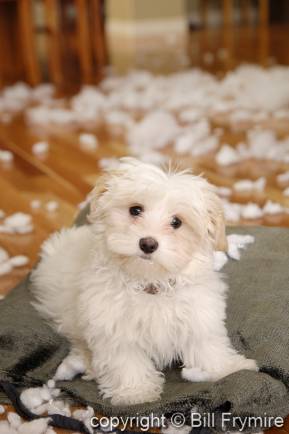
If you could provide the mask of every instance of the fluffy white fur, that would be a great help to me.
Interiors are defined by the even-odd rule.
[[[201,177],[185,172],[177,173],[170,171],[166,173],[160,169],[133,159],[127,158],[121,160],[119,167],[103,176],[92,193],[90,220],[91,225],[63,230],[44,243],[40,262],[32,276],[37,309],[56,326],[57,330],[68,338],[72,345],[71,356],[75,355],[83,361],[86,373],[95,379],[103,396],[111,399],[113,404],[130,404],[156,400],[160,397],[164,380],[161,370],[177,359],[183,362],[183,378],[193,381],[207,380],[214,381],[241,369],[256,369],[256,363],[237,353],[231,346],[225,325],[226,287],[219,274],[213,270],[213,251],[224,235],[221,205],[211,185]],[[139,246],[139,239],[150,236],[156,239],[159,245],[158,249],[150,255],[142,252]],[[130,215],[129,208],[134,205],[142,205],[144,211],[136,217]],[[176,230],[170,224],[174,215],[182,220],[182,225]],[[152,284],[158,289],[156,294],[149,293],[145,289]]]

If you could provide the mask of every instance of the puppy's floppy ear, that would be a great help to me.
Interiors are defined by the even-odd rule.
[[[91,221],[91,223],[96,219],[99,214],[99,200],[104,193],[108,190],[108,181],[109,177],[108,173],[105,173],[98,178],[95,186],[88,196],[90,204],[90,212],[87,218],[90,223]]]
[[[213,244],[214,250],[225,251],[227,250],[227,243],[226,234],[224,213],[222,203],[220,199],[214,191],[212,186],[209,184],[208,188],[205,193],[206,202],[208,213],[208,234],[211,239]]]
[[[118,167],[109,169],[103,174],[98,178],[94,188],[89,194],[88,197],[90,204],[90,212],[87,218],[89,222],[93,222],[99,217],[105,206],[105,202],[101,200],[104,194],[112,187],[113,183],[113,179],[121,176],[124,172],[122,168],[119,165]]]

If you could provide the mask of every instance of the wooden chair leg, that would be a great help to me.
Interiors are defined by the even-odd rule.
[[[242,0],[241,3],[241,18],[242,24],[249,25],[250,25],[251,21],[251,1],[249,0]]]
[[[260,25],[265,26],[267,26],[269,23],[269,0],[259,0],[259,19]]]
[[[34,25],[32,13],[32,2],[25,0],[17,0],[18,11],[18,15],[20,31],[20,43],[22,47],[24,67],[25,67],[25,72],[27,79],[30,84],[35,85],[41,81],[41,77],[39,65],[36,52],[35,43]]]
[[[233,14],[234,10],[233,5],[233,0],[223,0],[223,21],[225,26],[229,26],[233,24]]]
[[[200,12],[202,25],[203,27],[207,27],[208,25],[209,7],[209,0],[202,0],[200,3]]]
[[[77,19],[77,28],[78,48],[79,52],[80,66],[84,83],[91,83],[93,78],[92,58],[91,51],[91,45],[89,29],[88,10],[86,0],[75,0],[76,13]]]
[[[91,0],[91,4],[92,8],[91,15],[93,19],[92,28],[92,36],[94,56],[97,64],[97,68],[100,72],[106,64],[107,60],[107,53],[106,48],[104,31],[101,14],[102,13],[101,8],[101,0]]]
[[[60,29],[58,4],[58,0],[45,0],[45,12],[46,22],[48,34],[48,41],[47,45],[48,51],[48,65],[50,78],[53,83],[57,86],[61,86],[63,82],[63,78],[61,56],[61,51],[60,38],[61,36]]]

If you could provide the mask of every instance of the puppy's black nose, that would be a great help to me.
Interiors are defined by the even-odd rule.
[[[147,238],[141,238],[139,242],[139,246],[142,251],[147,254],[150,254],[154,252],[158,247],[158,243],[154,238],[150,237],[145,237]]]

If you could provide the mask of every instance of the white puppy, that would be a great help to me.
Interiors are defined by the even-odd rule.
[[[104,398],[111,398],[112,404],[130,404],[156,400],[160,397],[164,380],[161,370],[176,360],[181,360],[184,366],[182,372],[183,378],[193,381],[209,380],[214,381],[241,369],[256,369],[256,362],[239,354],[232,348],[225,325],[225,304],[226,286],[217,272],[213,271],[213,249],[225,239],[221,205],[211,185],[201,177],[185,172],[164,172],[160,169],[130,158],[123,158],[118,168],[103,176],[92,193],[90,219],[91,225],[63,230],[44,243],[41,261],[32,276],[37,309],[56,326],[57,330],[68,338],[72,345],[71,354],[80,358],[87,372],[94,377]]]

